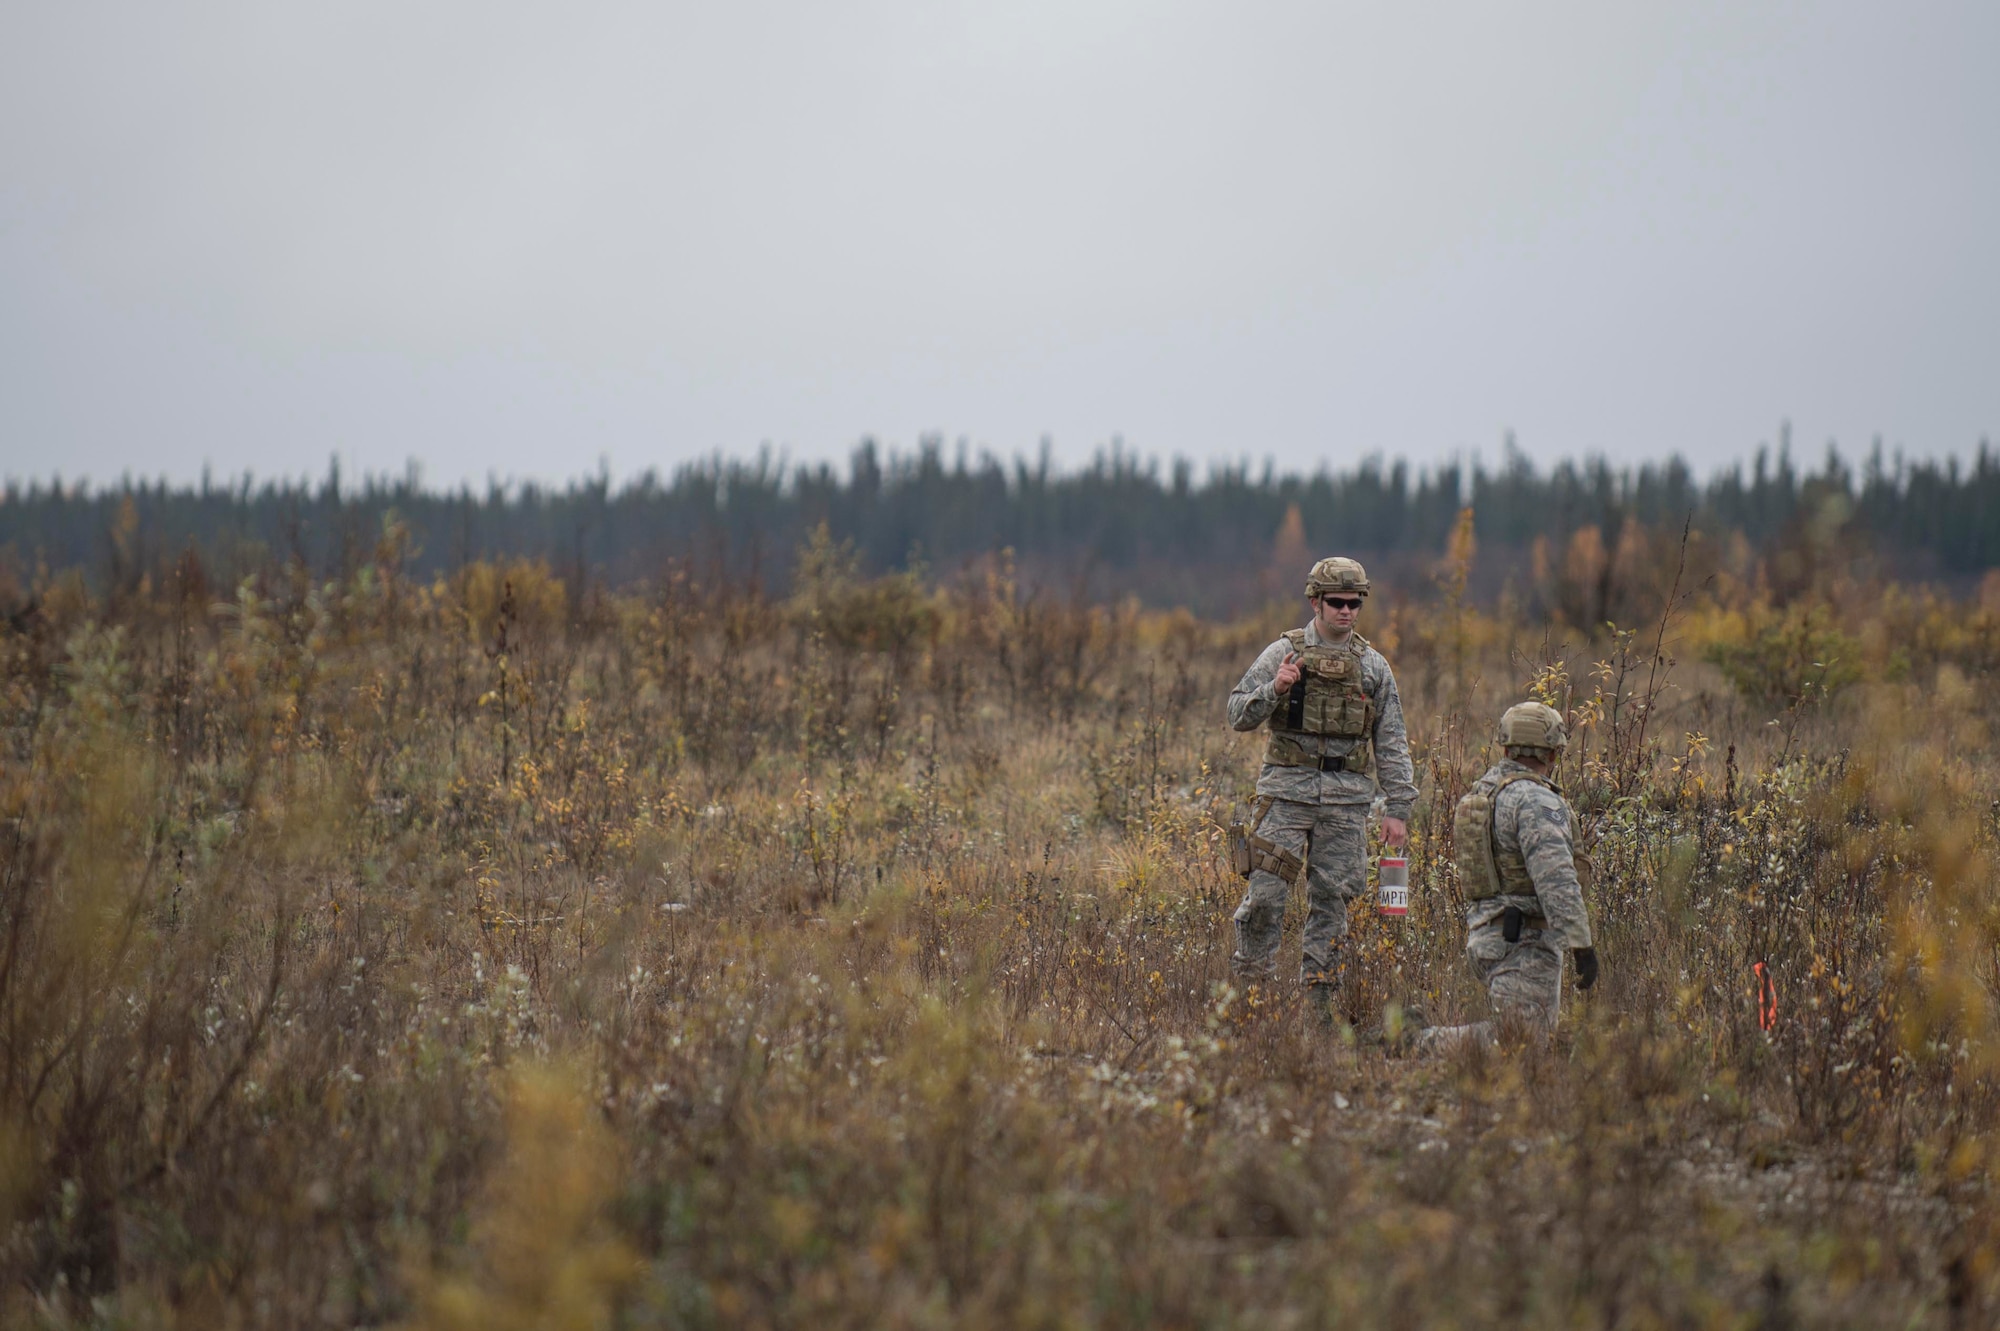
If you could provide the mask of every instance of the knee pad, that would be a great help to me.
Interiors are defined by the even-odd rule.
[[[1237,908],[1232,918],[1239,924],[1249,924],[1282,915],[1282,907],[1271,904],[1246,900]]]

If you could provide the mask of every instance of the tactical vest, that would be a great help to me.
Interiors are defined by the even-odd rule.
[[[1337,765],[1352,772],[1367,772],[1373,757],[1371,738],[1376,709],[1363,684],[1362,659],[1368,643],[1355,633],[1346,646],[1306,645],[1304,628],[1283,635],[1300,666],[1300,677],[1289,692],[1281,697],[1268,722],[1271,732],[1264,761],[1277,766],[1324,766],[1318,754],[1310,751],[1298,736],[1309,735],[1356,741]]]
[[[1504,852],[1498,847],[1494,824],[1499,794],[1508,786],[1522,779],[1555,789],[1548,781],[1532,773],[1520,770],[1496,778],[1489,774],[1481,777],[1458,803],[1455,811],[1453,841],[1461,888],[1467,901],[1480,901],[1503,895],[1531,896],[1536,894],[1527,865],[1518,848]]]

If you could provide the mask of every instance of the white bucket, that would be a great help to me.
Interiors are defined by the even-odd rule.
[[[1383,856],[1378,863],[1378,911],[1385,916],[1403,917],[1407,914],[1409,899],[1408,874],[1408,859],[1401,856]]]

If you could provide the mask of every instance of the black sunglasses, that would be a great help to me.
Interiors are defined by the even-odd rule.
[[[1339,609],[1358,610],[1364,602],[1361,598],[1342,598],[1330,596],[1320,598],[1327,607]]]

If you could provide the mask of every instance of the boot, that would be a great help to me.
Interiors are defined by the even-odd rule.
[[[1315,982],[1307,985],[1306,990],[1308,1009],[1316,1025],[1323,1030],[1332,1030],[1340,1023],[1338,1008],[1338,986],[1329,983]]]
[[[1415,1050],[1428,1026],[1426,1015],[1420,1006],[1412,1003],[1392,1003],[1384,1009],[1382,1024],[1384,1052],[1393,1057],[1400,1057]]]
[[[1367,1047],[1379,1049],[1389,1057],[1400,1057],[1416,1048],[1427,1023],[1423,1010],[1414,1004],[1393,1001],[1384,1007],[1379,1019],[1369,1024],[1359,1037],[1360,1043]]]

